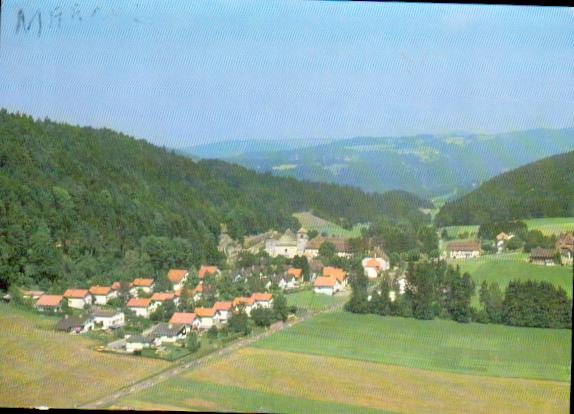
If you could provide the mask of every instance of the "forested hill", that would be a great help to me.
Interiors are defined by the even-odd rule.
[[[461,198],[445,204],[435,218],[437,226],[469,224],[480,224],[485,222],[546,217],[565,217],[574,216],[574,152],[569,152],[540,160],[495,177]]]
[[[274,229],[296,228],[298,224],[292,216],[293,211],[310,211],[329,220],[343,218],[350,223],[370,221],[380,215],[395,219],[420,215],[417,208],[427,206],[427,202],[407,193],[367,194],[351,187],[303,182],[294,179],[254,173],[242,167],[219,161],[196,162],[140,140],[106,129],[82,128],[48,121],[35,121],[30,117],[0,110],[0,288],[15,280],[30,284],[67,278],[88,280],[149,273],[158,274],[169,266],[185,266],[203,261],[216,262],[220,259],[217,249],[217,237],[221,223],[226,223],[232,237]]]

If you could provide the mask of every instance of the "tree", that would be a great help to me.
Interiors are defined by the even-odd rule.
[[[287,306],[287,301],[285,297],[282,293],[276,293],[273,298],[273,311],[275,319],[285,322],[288,318],[289,310]]]
[[[489,285],[486,281],[483,281],[480,288],[479,295],[479,300],[485,312],[488,319],[491,323],[502,323],[502,316],[503,294],[498,284],[494,282]]]
[[[198,351],[200,348],[201,344],[195,331],[190,331],[187,335],[187,341],[186,345],[190,352],[194,353]]]
[[[306,256],[295,256],[292,260],[292,265],[293,267],[302,269],[302,276],[305,281],[309,280],[309,264],[308,260]]]
[[[257,307],[251,311],[251,317],[256,326],[268,327],[272,324],[274,319],[274,315],[273,310],[267,308]]]
[[[384,278],[379,287],[373,293],[370,300],[369,305],[369,312],[383,316],[391,314],[391,302],[389,296],[390,290],[390,284],[388,280]]]
[[[251,332],[251,328],[249,322],[249,318],[245,312],[242,309],[240,312],[232,314],[232,315],[229,319],[228,323],[229,329],[233,332],[238,333],[240,332],[247,336]]]
[[[329,262],[335,257],[336,253],[336,246],[332,243],[328,241],[324,241],[320,246],[318,252],[321,259],[326,261]]]
[[[207,334],[207,336],[210,341],[211,342],[215,341],[218,337],[218,332],[219,334],[218,328],[214,325],[213,325],[208,329]]]
[[[474,282],[468,273],[464,273],[461,277],[458,265],[455,271],[450,266],[446,273],[446,296],[445,306],[452,319],[458,322],[466,323],[470,322],[471,316],[470,302],[475,290],[475,286]]]
[[[344,306],[345,310],[354,313],[368,313],[369,309],[368,300],[368,279],[365,274],[360,262],[353,267],[349,282],[352,288],[351,298]]]
[[[410,261],[406,275],[407,279],[407,286],[405,294],[409,299],[411,304],[413,316],[418,319],[432,319],[436,316],[437,290],[437,269],[433,264],[426,262],[422,262],[416,265]]]

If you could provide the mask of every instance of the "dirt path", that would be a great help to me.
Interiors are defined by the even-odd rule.
[[[89,402],[79,406],[76,408],[91,409],[100,409],[111,404],[119,399],[157,384],[177,375],[185,370],[194,369],[206,365],[211,361],[233,352],[241,348],[248,346],[261,339],[269,336],[279,331],[302,322],[322,313],[333,312],[344,307],[344,302],[342,302],[318,311],[310,312],[291,322],[281,324],[270,328],[262,333],[233,342],[227,346],[197,359],[190,361],[186,359],[174,363],[174,365],[152,376],[129,385],[111,394],[94,401]],[[348,295],[349,291],[344,293]]]

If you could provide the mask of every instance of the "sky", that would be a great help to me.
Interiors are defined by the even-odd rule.
[[[536,128],[574,127],[574,8],[398,3],[362,3],[295,1],[177,1],[109,0],[3,0],[0,36],[0,107],[68,123],[112,128],[157,144],[175,148],[235,139],[307,140],[361,136],[398,136],[422,133],[444,134],[460,132],[491,133]]]

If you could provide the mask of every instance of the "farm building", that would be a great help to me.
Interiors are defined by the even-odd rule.
[[[152,347],[154,340],[154,338],[150,336],[132,335],[126,339],[125,347],[127,352],[132,353],[143,350],[143,349]]]
[[[574,233],[565,233],[567,234],[562,234],[556,243],[556,249],[560,252],[561,258],[563,263],[572,265],[574,256]]]
[[[56,325],[55,330],[59,331],[78,334],[86,332],[92,330],[94,327],[94,322],[92,316],[70,316],[66,315],[64,318],[60,319]]]
[[[186,333],[187,331],[185,325],[173,324],[163,322],[154,326],[149,335],[154,338],[153,344],[158,347],[164,343],[173,343],[186,337]]]
[[[109,329],[116,329],[125,326],[125,316],[123,312],[112,310],[102,310],[98,309],[93,312],[92,315],[94,322],[94,327],[106,330]]]
[[[532,249],[529,257],[529,261],[534,264],[547,265],[545,266],[556,265],[556,258],[557,252],[553,249],[546,249],[538,247]]]
[[[83,309],[87,306],[92,305],[92,297],[87,289],[68,289],[64,294],[64,298],[67,299],[68,305],[71,308],[79,309]]]
[[[448,244],[448,257],[452,259],[460,259],[475,258],[480,256],[480,247],[477,241],[455,241]]]
[[[41,312],[49,310],[54,311],[60,311],[62,305],[63,299],[63,295],[50,295],[44,294],[38,298],[38,300],[35,305],[36,309]]]

